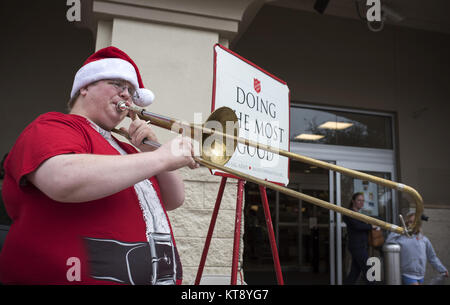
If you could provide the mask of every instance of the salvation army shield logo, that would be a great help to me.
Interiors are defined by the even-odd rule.
[[[258,79],[254,78],[254,88],[257,93],[260,93],[261,89],[261,83]]]

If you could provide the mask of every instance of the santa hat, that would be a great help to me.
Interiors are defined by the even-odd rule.
[[[154,99],[154,95],[152,91],[145,89],[138,68],[132,59],[123,51],[115,47],[110,46],[99,50],[86,59],[82,67],[76,73],[71,93],[71,98],[83,87],[93,82],[105,79],[121,79],[130,82],[136,89],[136,96],[133,100],[136,105],[143,107],[150,105]]]

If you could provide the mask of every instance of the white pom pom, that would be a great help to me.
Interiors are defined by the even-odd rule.
[[[149,106],[153,101],[155,97],[154,93],[148,89],[142,88],[138,88],[140,89],[136,89],[136,97],[134,98],[134,102],[137,106],[144,107]]]

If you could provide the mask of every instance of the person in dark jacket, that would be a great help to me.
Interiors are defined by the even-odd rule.
[[[368,234],[372,229],[372,225],[360,221],[356,219],[343,215],[343,221],[347,224],[348,240],[348,249],[351,254],[352,258],[351,270],[344,280],[344,284],[349,285],[354,284],[358,279],[362,271],[363,273],[363,277],[366,281],[368,283],[366,276],[369,266],[367,266],[368,252]],[[364,204],[364,193],[354,193],[350,204],[350,208],[358,213]]]

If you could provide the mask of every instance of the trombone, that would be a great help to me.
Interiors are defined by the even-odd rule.
[[[403,184],[318,160],[253,141],[239,137],[237,128],[233,128],[233,133],[225,133],[206,127],[208,122],[214,121],[219,122],[225,131],[226,122],[231,122],[235,124],[238,120],[233,110],[227,107],[221,107],[212,112],[203,125],[190,124],[132,106],[128,106],[122,101],[117,104],[117,111],[131,111],[137,114],[139,118],[150,122],[154,125],[182,134],[185,129],[190,129],[192,136],[200,131],[202,138],[202,143],[211,136],[215,137],[219,141],[211,141],[211,146],[201,150],[201,158],[194,157],[195,161],[211,169],[217,169],[243,179],[305,201],[321,207],[326,208],[359,220],[399,234],[415,233],[419,232],[423,207],[423,200],[420,194],[413,188]],[[233,152],[238,143],[261,149],[287,157],[294,160],[337,172],[359,179],[367,181],[409,194],[414,200],[416,205],[415,220],[411,227],[402,227],[392,224],[383,221],[325,201],[255,177],[224,166],[231,157],[231,153],[227,156],[225,146],[226,140],[233,140]],[[129,135],[125,131],[115,129],[111,130],[129,139]],[[144,139],[144,143],[158,148],[161,145]]]

